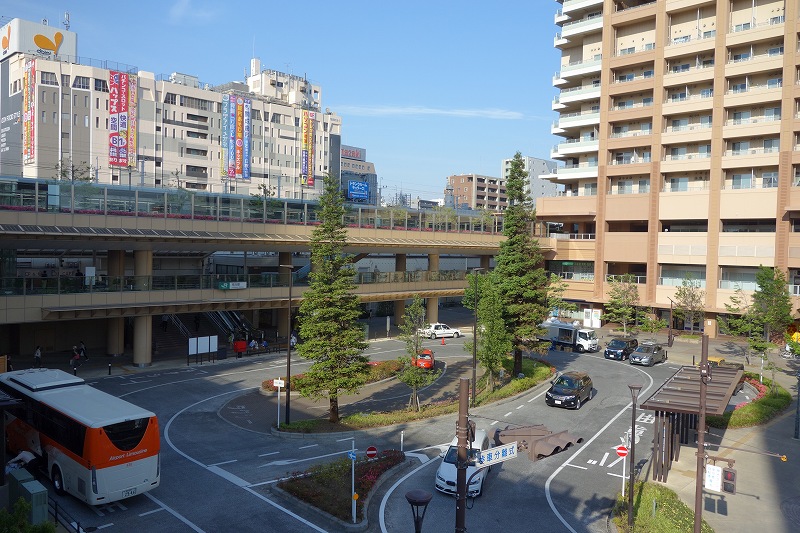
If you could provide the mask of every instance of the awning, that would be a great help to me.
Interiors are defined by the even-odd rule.
[[[699,414],[700,400],[700,373],[699,368],[691,366],[683,366],[645,401],[638,406],[643,409],[668,412],[692,414]],[[707,382],[706,397],[706,414],[719,416],[723,414],[744,371],[735,369],[715,367],[711,369],[711,380]]]

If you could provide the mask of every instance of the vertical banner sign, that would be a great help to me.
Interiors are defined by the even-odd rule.
[[[235,119],[236,129],[235,152],[235,175],[236,179],[242,179],[243,147],[243,109],[244,99],[241,97],[237,97],[236,102],[236,115]]]
[[[236,173],[235,170],[235,144],[236,122],[236,95],[229,95],[228,130],[228,172],[227,174],[229,178],[234,178]]]
[[[128,140],[127,144],[128,148],[128,166],[137,167],[137,119],[138,97],[138,76],[128,75]]]
[[[129,75],[116,71],[109,71],[109,166],[126,167],[129,163],[129,125],[128,121],[129,115]]]
[[[28,60],[25,64],[23,79],[24,92],[23,95],[23,155],[25,163],[33,160],[35,153],[35,104],[36,100],[35,95],[36,77],[35,60]]]
[[[223,180],[228,176],[228,168],[229,134],[229,123],[228,119],[229,109],[229,99],[227,95],[224,95],[222,100],[221,123],[221,148],[220,169]]]
[[[302,141],[301,170],[301,184],[310,187],[314,187],[314,137],[315,113],[304,109],[302,124],[303,124]]]
[[[243,108],[243,124],[244,128],[243,133],[243,155],[242,174],[241,178],[246,181],[250,181],[251,160],[251,113],[252,101],[249,99],[244,99]]]

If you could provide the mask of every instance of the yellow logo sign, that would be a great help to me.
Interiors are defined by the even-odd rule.
[[[2,39],[2,48],[4,54],[9,47],[10,43],[11,26],[9,25],[8,25],[7,30],[7,35],[3,36]]]
[[[52,51],[56,56],[63,41],[63,34],[60,32],[55,32],[52,40],[46,36],[39,34],[35,35],[33,39],[35,44],[42,50],[47,51]]]

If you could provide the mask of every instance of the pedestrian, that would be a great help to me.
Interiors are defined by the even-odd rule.
[[[41,362],[42,358],[41,347],[37,344],[34,354],[34,368],[41,368]]]
[[[82,359],[88,361],[88,356],[87,354],[85,345],[82,339],[79,343],[78,348],[78,352],[81,358]]]
[[[74,369],[80,366],[81,362],[81,358],[80,353],[77,346],[72,346],[72,353],[69,364]]]
[[[166,313],[161,315],[161,321],[162,329],[165,333],[167,331],[169,322],[169,317]]]
[[[195,314],[194,319],[195,333],[199,332],[200,326],[200,316],[199,314]]]

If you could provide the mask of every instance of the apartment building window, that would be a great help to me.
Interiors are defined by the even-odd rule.
[[[711,30],[709,31],[704,31],[703,34],[703,39],[715,37],[716,33],[716,30]]]
[[[46,103],[46,99],[47,93],[46,91],[42,90],[41,95],[41,103]]]
[[[732,179],[732,189],[748,189],[752,187],[752,174],[733,174]]]
[[[735,25],[733,31],[735,32],[739,32],[748,30],[751,28],[751,24],[749,22],[747,23],[739,24]]]
[[[84,76],[75,76],[72,87],[75,89],[81,89],[90,90],[90,81],[88,77]]]
[[[88,109],[90,105],[90,100],[88,95],[85,95],[84,100],[84,107]]]
[[[778,188],[778,173],[775,171],[771,171],[769,172],[764,172],[762,175],[762,188]]]
[[[99,129],[99,117],[96,117],[95,126],[96,129]]]
[[[782,87],[782,77],[777,77],[779,78],[773,78],[768,80],[767,84],[768,88],[778,88]]]
[[[621,180],[617,182],[617,194],[632,194],[633,190],[633,184],[632,180]]]
[[[641,194],[645,194],[650,192],[650,180],[648,179],[640,179],[638,182],[638,193]]]
[[[748,111],[738,111],[733,113],[733,124],[735,125],[748,123],[751,117],[751,113],[748,109]]]
[[[669,178],[669,188],[671,192],[683,192],[688,191],[688,177],[679,177],[675,178]]]
[[[46,111],[42,111],[41,114],[41,121],[42,123],[46,123]]]
[[[764,153],[773,153],[779,151],[779,138],[773,138],[771,139],[764,139],[763,143]]]
[[[49,85],[58,86],[57,78],[55,73],[51,72],[41,71],[41,84],[45,85]]]
[[[645,97],[642,99],[642,103],[645,107],[653,105],[653,98],[651,97]]]
[[[686,159],[687,149],[684,145],[681,147],[675,147],[671,148],[670,152],[670,156],[672,160],[681,160]]]
[[[619,55],[626,55],[631,54],[635,52],[635,47],[627,47],[629,48],[620,49],[618,56]]]
[[[624,136],[629,130],[629,129],[628,125],[621,125],[619,126],[614,126],[613,129],[613,134],[616,136]]]
[[[683,118],[679,119],[672,119],[672,131],[681,131],[687,129],[689,122],[688,118]]]
[[[701,126],[706,127],[711,127],[712,123],[712,116],[710,115],[700,116],[700,120],[699,122]]]
[[[745,82],[740,82],[742,83],[738,83],[732,84],[731,89],[733,93],[739,93],[746,92],[747,90],[747,83]]]
[[[53,99],[52,97],[53,104],[57,104],[58,102],[58,94],[57,92],[53,92]]]
[[[57,112],[54,111],[52,114],[52,121],[55,125],[57,122]]]
[[[765,108],[764,113],[765,119],[769,121],[774,120],[780,120],[781,114],[781,107],[775,107],[769,108]]]
[[[701,89],[700,94],[701,98],[709,98],[713,96],[713,88],[704,88],[706,89]]]
[[[596,181],[591,183],[585,183],[584,186],[584,195],[587,196],[596,196],[597,194],[597,185]]]
[[[750,59],[751,55],[749,51],[746,52],[736,53],[733,55],[733,59],[734,63],[739,62],[746,61]]]
[[[750,146],[749,141],[738,141],[732,143],[731,147],[732,151],[732,155],[736,156],[746,154],[749,150]]]
[[[73,107],[77,107],[77,100],[78,96],[79,95],[75,94],[73,96],[73,101],[72,103]]]
[[[102,79],[96,79],[95,77],[94,82],[94,89],[95,91],[104,92],[108,93],[109,91],[108,85],[106,80]]]
[[[686,100],[686,92],[684,91],[682,92],[672,93],[668,99],[672,102],[682,101]]]
[[[654,75],[654,71],[652,70],[645,70],[643,75],[645,79],[646,78],[652,78]]]
[[[674,45],[675,44],[685,43],[690,41],[690,37],[691,36],[687,35],[686,36],[674,37],[672,41]]]
[[[690,70],[690,64],[688,63],[683,63],[685,64],[675,65],[671,68],[671,72],[674,73],[686,72]]]
[[[166,104],[176,105],[177,100],[176,95],[177,94],[171,93],[167,93],[165,97],[164,102]]]
[[[61,83],[62,87],[69,87],[70,85],[70,75],[66,74],[62,74],[61,77]]]
[[[768,51],[768,55],[771,56],[781,55],[784,53],[784,49],[783,45],[778,47],[774,47],[769,49]]]
[[[707,158],[711,156],[711,144],[702,144],[698,146],[698,153],[701,158]]]
[[[635,78],[633,73],[626,73],[628,74],[623,74],[618,76],[617,79],[618,82],[624,82],[631,81]]]

